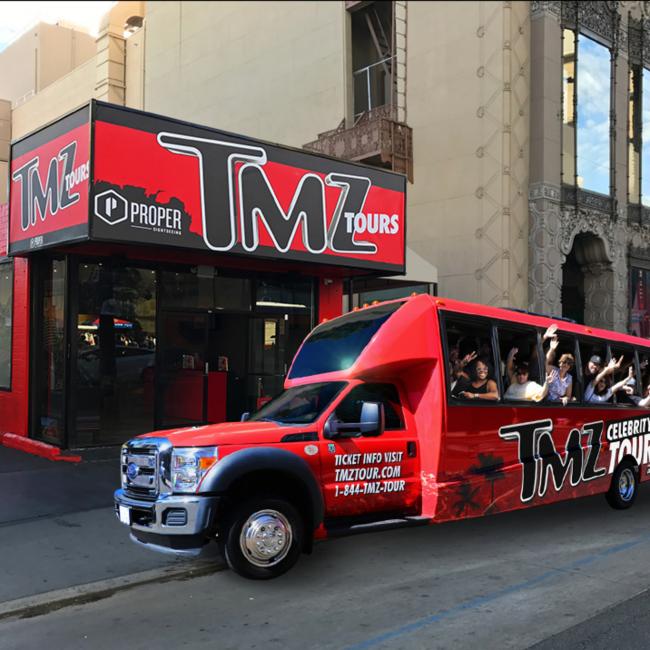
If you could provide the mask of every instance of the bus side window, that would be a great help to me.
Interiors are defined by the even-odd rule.
[[[646,349],[637,349],[640,374],[639,380],[637,383],[637,394],[641,400],[647,397],[650,390],[650,352]]]
[[[537,333],[534,328],[510,329],[499,325],[498,330],[499,352],[503,382],[505,400],[533,400],[537,396],[541,394],[543,381],[542,377],[537,344]]]
[[[494,359],[492,348],[491,327],[489,322],[477,322],[476,318],[468,319],[448,317],[445,321],[445,330],[447,345],[446,355],[448,384],[451,397],[458,399],[467,400],[493,401],[498,399],[498,392]],[[487,365],[487,377],[484,371]]]
[[[336,409],[336,417],[342,422],[354,423],[360,421],[362,402],[379,402],[384,405],[385,425],[385,430],[398,430],[404,428],[401,416],[401,406],[397,389],[393,384],[362,384],[353,388]]]

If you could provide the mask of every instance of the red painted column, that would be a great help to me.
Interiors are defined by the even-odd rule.
[[[319,285],[318,290],[319,301],[318,310],[317,323],[321,323],[324,319],[328,320],[342,314],[343,296],[343,279],[325,278],[318,278]]]
[[[29,260],[22,258],[15,258],[13,268],[12,348],[11,357],[11,390],[0,390],[0,433],[12,433],[22,436],[28,436],[28,394],[29,358]],[[8,206],[4,205],[0,207],[0,258],[7,253],[7,242],[4,236],[8,231]]]

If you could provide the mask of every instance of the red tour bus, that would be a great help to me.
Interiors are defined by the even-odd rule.
[[[131,440],[122,447],[122,487],[115,493],[116,515],[130,527],[132,539],[157,550],[196,555],[210,539],[219,542],[230,567],[248,578],[270,578],[289,570],[302,552],[310,552],[313,540],[375,528],[434,523],[513,510],[603,492],[613,508],[631,507],[650,466],[650,399],[646,394],[650,376],[650,342],[634,337],[531,314],[421,295],[357,310],[315,327],[295,356],[282,393],[243,421],[151,433]]]

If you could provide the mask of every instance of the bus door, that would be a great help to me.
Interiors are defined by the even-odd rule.
[[[334,517],[389,512],[396,514],[415,514],[419,508],[420,496],[419,456],[415,429],[406,427],[397,389],[393,384],[359,384],[345,396],[331,416],[343,423],[359,422],[362,402],[379,402],[384,405],[385,419],[385,430],[378,436],[339,437],[323,441],[324,448],[321,454],[326,517]]]

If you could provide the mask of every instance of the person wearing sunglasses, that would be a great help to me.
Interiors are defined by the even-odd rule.
[[[558,366],[553,365],[555,357],[556,351],[559,345],[559,340],[557,336],[553,335],[550,342],[549,349],[546,355],[546,366],[547,374],[552,376],[548,390],[548,399],[551,401],[561,401],[564,406],[572,399],[573,381],[571,371],[575,364],[574,356],[569,353],[562,354],[559,360]]]

